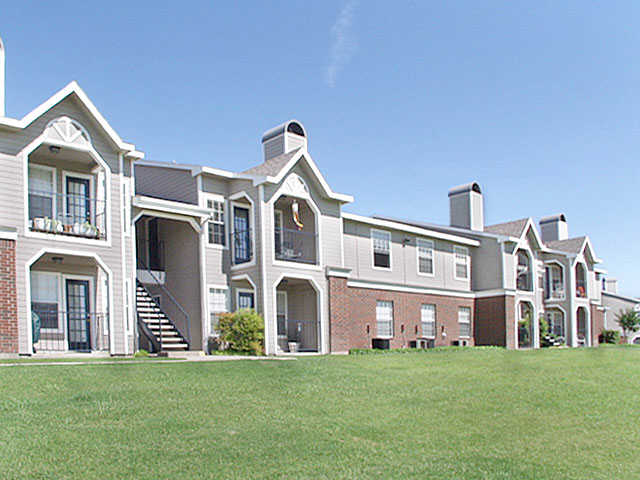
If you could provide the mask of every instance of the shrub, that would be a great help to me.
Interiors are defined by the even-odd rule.
[[[600,343],[612,344],[616,344],[620,343],[620,332],[615,330],[611,330],[603,329],[600,335],[599,340]]]
[[[232,314],[227,314],[219,316],[219,324],[218,329],[220,333],[220,340],[228,345],[228,349],[233,352],[239,352],[254,355],[262,355],[264,347],[264,322],[261,316],[256,313],[253,309],[242,309]]]
[[[623,330],[625,338],[629,338],[631,334],[637,332],[640,328],[640,314],[632,309],[627,310],[623,311],[616,315],[617,322]]]
[[[134,358],[140,358],[149,357],[149,352],[143,349],[139,349],[134,355]]]

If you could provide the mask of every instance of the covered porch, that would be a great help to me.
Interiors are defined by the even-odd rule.
[[[289,277],[283,277],[275,287],[275,296],[277,332],[277,353],[321,352],[321,336],[320,307],[321,295],[316,286],[311,280]]]

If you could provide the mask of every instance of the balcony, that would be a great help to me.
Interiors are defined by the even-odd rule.
[[[232,257],[232,265],[238,265],[248,263],[252,260],[253,252],[252,253],[251,230],[247,229],[248,230],[235,231],[231,233]]]
[[[581,298],[587,298],[586,287],[586,281],[578,280],[576,282],[576,297]]]
[[[32,302],[32,314],[33,344],[35,352],[55,352],[78,351],[84,352],[95,351],[109,351],[109,318],[107,313],[86,312],[82,309],[77,309],[70,311],[63,311],[58,309],[58,305]]]
[[[274,234],[275,250],[275,257],[277,260],[310,264],[316,264],[316,236],[314,233],[283,228],[275,228]]]
[[[106,219],[105,215],[106,207],[105,201],[78,194],[63,194],[40,190],[29,189],[29,227],[30,231],[93,239],[106,239]]]

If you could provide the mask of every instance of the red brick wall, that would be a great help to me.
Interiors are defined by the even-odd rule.
[[[0,239],[0,353],[18,353],[18,347],[17,300],[16,285],[15,240],[4,240]]]
[[[390,341],[391,348],[399,348],[408,347],[410,341],[415,340],[420,336],[421,314],[421,304],[436,304],[436,321],[437,331],[435,346],[451,345],[459,337],[458,314],[458,306],[470,306],[472,313],[471,331],[474,332],[474,300],[455,297],[348,287],[345,278],[329,277],[329,297],[331,352],[344,352],[354,348],[371,348],[372,339],[376,337],[376,305],[378,300],[392,301],[394,310],[394,336]],[[443,325],[446,337],[441,334]],[[473,346],[473,337],[469,342]]]
[[[482,298],[477,298],[475,302],[475,341],[477,345],[491,345],[504,346],[510,348],[515,348],[516,337],[515,324],[515,298],[503,295],[501,296]]]
[[[599,345],[599,337],[601,333],[604,328],[604,315],[602,311],[600,311],[596,305],[591,305],[591,317],[592,339],[592,345],[595,346]]]

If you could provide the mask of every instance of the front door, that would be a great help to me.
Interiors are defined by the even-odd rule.
[[[249,262],[251,258],[249,218],[249,209],[247,208],[234,206],[233,224],[234,226],[234,263],[236,264]]]
[[[73,177],[66,177],[66,189],[67,193],[66,202],[66,207],[67,223],[73,224],[78,223],[82,224],[86,222],[91,223],[90,187],[90,182],[88,179]]]
[[[66,286],[67,312],[67,321],[69,350],[84,351],[90,351],[91,347],[90,340],[90,323],[89,280],[84,280],[66,279]]]

